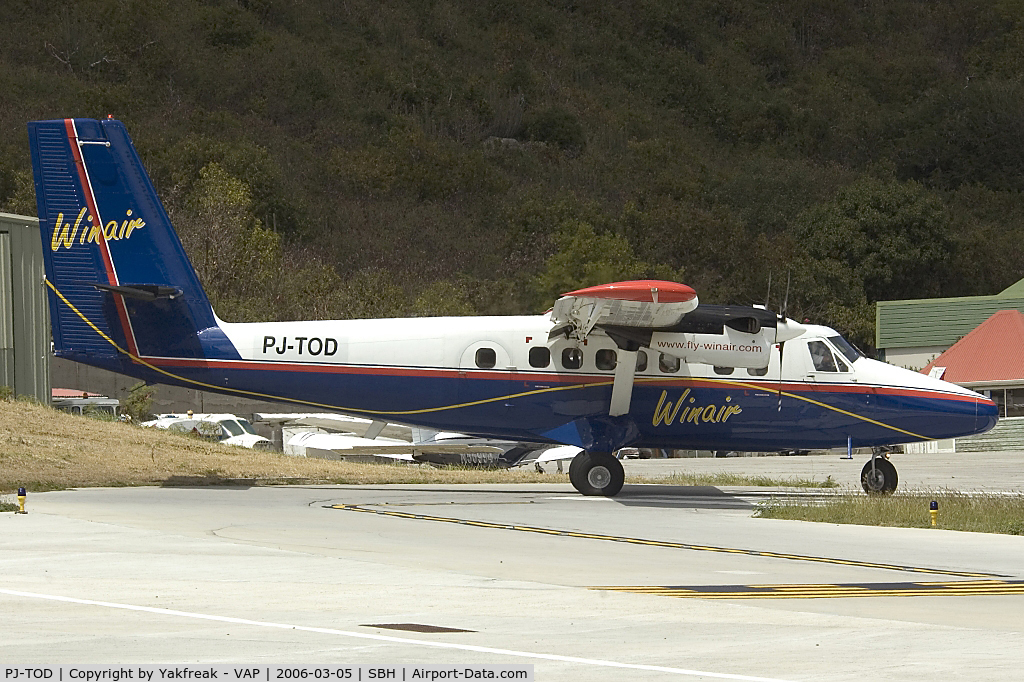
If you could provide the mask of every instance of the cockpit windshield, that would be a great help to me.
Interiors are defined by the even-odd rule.
[[[841,336],[837,335],[832,337],[828,337],[829,342],[847,358],[852,363],[863,355],[854,346]]]

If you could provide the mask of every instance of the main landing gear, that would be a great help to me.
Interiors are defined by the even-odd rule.
[[[890,494],[896,489],[898,482],[898,477],[896,469],[888,459],[886,453],[879,451],[874,451],[872,457],[862,470],[861,475],[862,488],[870,495],[885,495]]]
[[[622,488],[624,481],[624,473],[621,463],[610,453],[584,451],[575,456],[571,462],[569,469],[569,478],[575,489],[585,496],[603,496],[610,497],[616,495]]]

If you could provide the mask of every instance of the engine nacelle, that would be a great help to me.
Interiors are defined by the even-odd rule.
[[[763,368],[768,366],[775,332],[774,328],[764,328],[759,333],[751,334],[738,331],[726,326],[723,334],[674,333],[654,332],[651,338],[650,349],[676,357],[687,363],[701,363],[719,366],[749,368]]]

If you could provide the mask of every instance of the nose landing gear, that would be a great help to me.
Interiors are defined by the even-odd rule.
[[[898,482],[898,475],[895,467],[882,453],[876,452],[862,470],[861,475],[862,488],[870,495],[885,495],[890,494],[896,489]]]
[[[624,473],[621,463],[610,453],[584,451],[574,457],[569,468],[569,478],[575,489],[585,496],[603,496],[610,497],[616,495],[622,488],[624,481]]]

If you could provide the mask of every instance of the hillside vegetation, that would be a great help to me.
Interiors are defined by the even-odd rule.
[[[239,320],[405,315],[540,312],[563,290],[604,281],[650,276],[685,281],[709,303],[764,302],[769,273],[775,273],[771,305],[777,306],[791,270],[790,314],[832,324],[870,346],[876,300],[995,293],[1024,275],[1021,247],[1024,228],[1024,1],[900,0],[757,2],[734,0],[406,0],[190,0],[12,0],[5,4],[0,75],[0,210],[34,213],[25,121],[42,118],[113,115],[125,121],[222,318]]]

